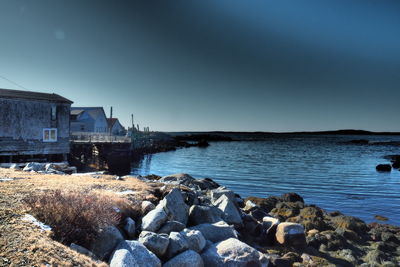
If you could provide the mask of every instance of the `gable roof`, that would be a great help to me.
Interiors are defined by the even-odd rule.
[[[87,112],[93,119],[97,119],[100,116],[105,117],[103,118],[107,119],[107,117],[105,114],[103,107],[71,107],[70,115],[79,115],[84,112]]]
[[[27,91],[16,90],[6,89],[0,89],[0,98],[15,98],[33,100],[42,100],[54,102],[68,103],[70,104],[74,103],[72,101],[57,94],[55,94]]]
[[[114,124],[119,120],[116,118],[107,118],[108,127],[111,128],[115,125]]]

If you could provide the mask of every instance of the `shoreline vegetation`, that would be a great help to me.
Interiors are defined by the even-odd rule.
[[[297,193],[288,193],[281,196],[249,197],[245,199],[210,179],[195,179],[186,173],[161,177],[154,175],[143,177],[102,175],[98,173],[81,173],[69,175],[45,174],[33,171],[29,172],[2,168],[0,172],[0,266],[108,266],[120,266],[124,264],[152,266],[216,266],[229,263],[233,266],[320,266],[397,266],[400,261],[400,227],[375,223],[367,224],[357,218],[337,212],[327,212],[315,205],[306,202]],[[108,214],[114,220],[100,220]],[[97,205],[106,201],[109,205]],[[86,202],[91,209],[85,209]],[[93,207],[96,213],[89,212]]]

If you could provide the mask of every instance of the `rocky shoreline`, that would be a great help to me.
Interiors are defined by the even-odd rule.
[[[141,202],[142,214],[140,218],[125,218],[124,223],[116,227],[110,226],[104,230],[90,248],[84,248],[74,244],[71,248],[99,260],[109,262],[110,266],[243,266],[399,266],[400,258],[400,227],[373,223],[368,225],[359,219],[336,212],[328,213],[314,205],[307,205],[301,197],[294,193],[288,193],[278,197],[268,197],[264,198],[250,197],[243,199],[232,191],[209,179],[195,179],[185,173],[162,177],[155,176],[137,177],[143,181],[159,188],[157,200]],[[121,180],[133,179],[134,177],[125,176]]]

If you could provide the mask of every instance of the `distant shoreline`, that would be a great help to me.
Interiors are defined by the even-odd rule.
[[[253,131],[171,131],[163,132],[172,135],[176,135],[197,134],[206,134],[219,135],[217,134],[226,135],[234,134],[249,135],[400,135],[400,132],[378,132],[362,130],[344,129],[346,130],[319,131],[309,131],[287,132],[275,132]]]

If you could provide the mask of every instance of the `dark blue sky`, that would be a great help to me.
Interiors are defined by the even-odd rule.
[[[319,1],[213,0],[191,1],[187,0],[165,1],[79,1],[5,0],[0,2],[0,75],[12,80],[33,91],[56,92],[74,101],[76,106],[104,106],[107,114],[110,106],[114,106],[114,113],[125,125],[129,124],[131,112],[140,124],[156,130],[198,130],[277,131],[323,130],[351,128],[381,131],[400,131],[399,117],[400,107],[400,1]],[[7,81],[0,78],[0,87],[22,89]]]

